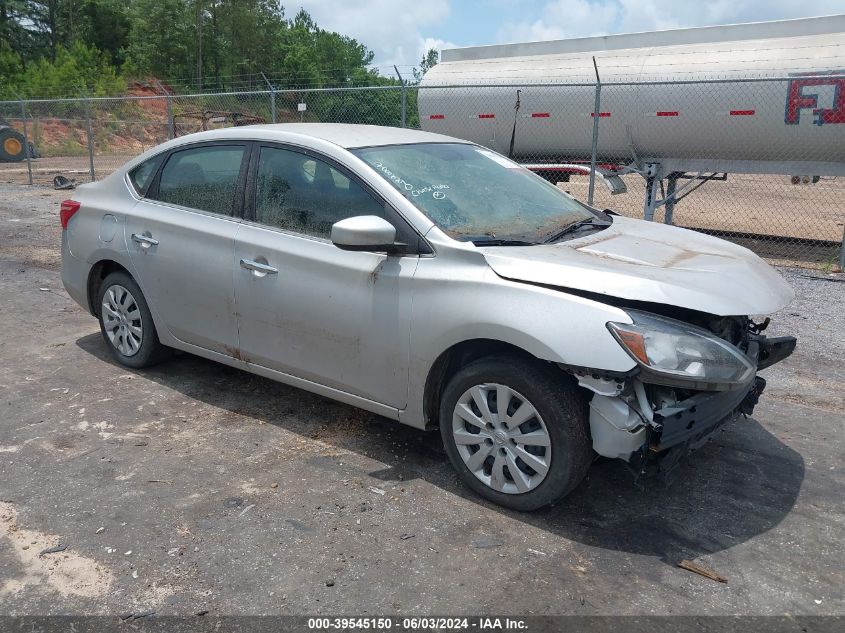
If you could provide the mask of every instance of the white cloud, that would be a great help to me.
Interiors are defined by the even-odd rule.
[[[842,0],[808,0],[800,3],[793,0],[693,0],[670,2],[659,0],[549,0],[536,12],[542,18],[524,20],[501,27],[496,36],[497,42],[531,41],[658,30],[699,26],[774,20],[841,13],[845,5]]]
[[[505,25],[498,31],[497,38],[498,42],[533,41],[592,35],[606,33],[618,19],[619,8],[615,1],[593,2],[586,0],[555,0],[546,3],[540,13],[544,17],[532,21],[528,20]]]
[[[381,66],[404,65],[417,65],[428,48],[451,47],[455,45],[424,35],[450,17],[450,0],[362,0],[341,2],[337,0],[301,0],[301,6],[310,13],[321,28],[353,37],[370,48],[375,54],[375,64]],[[295,14],[294,5],[289,5],[286,12],[291,17]]]

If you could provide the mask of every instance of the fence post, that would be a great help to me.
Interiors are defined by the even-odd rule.
[[[276,105],[275,89],[272,83],[271,83],[263,72],[261,72],[261,75],[267,84],[270,91],[271,120],[274,124],[277,122]]]
[[[843,235],[842,242],[840,247],[839,260],[839,266],[840,272],[845,272],[845,228],[843,228]]]
[[[23,133],[25,141],[25,149],[27,162],[28,176],[28,184],[33,185],[31,158],[30,143],[28,137],[28,130],[27,125],[25,103],[21,98],[20,103],[23,128]]]
[[[88,146],[89,164],[89,171],[91,182],[95,182],[94,155],[94,138],[92,124],[89,98],[86,96],[84,99],[86,123],[87,142]]]
[[[401,92],[401,128],[407,128],[407,118],[406,114],[407,104],[407,84],[399,71],[397,66],[394,64],[394,69],[402,85]]]
[[[587,205],[593,206],[595,184],[595,180],[597,156],[597,148],[599,127],[600,111],[601,83],[595,57],[593,59],[596,78],[595,99],[593,117],[592,142],[589,187]]]
[[[403,83],[401,93],[401,125],[402,129],[407,127],[407,118],[406,114],[407,104],[407,84]]]

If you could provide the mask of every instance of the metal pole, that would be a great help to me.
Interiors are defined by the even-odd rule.
[[[664,223],[668,225],[673,225],[673,213],[676,200],[675,201],[676,187],[677,189],[678,172],[672,172],[667,179],[667,184],[665,202],[665,208]]]
[[[597,148],[599,127],[600,111],[601,82],[595,57],[593,57],[594,68],[596,76],[595,99],[593,117],[592,144],[588,198],[587,202],[589,207],[593,205],[595,185],[595,180],[597,156]]]
[[[845,272],[845,227],[843,230],[843,235],[842,244],[840,248],[839,260],[839,264],[840,272]]]
[[[89,171],[91,182],[95,182],[94,155],[94,139],[91,116],[89,99],[86,97],[84,100],[86,120],[86,126],[89,161]]]
[[[172,97],[167,92],[167,106],[168,128],[168,139],[172,139],[175,138],[175,125],[173,113],[172,101]]]
[[[646,181],[646,196],[644,208],[644,220],[652,222],[657,205],[657,188],[660,182],[660,180],[655,176],[647,176]]]
[[[261,72],[261,75],[267,84],[269,88],[271,101],[270,100],[271,112],[271,120],[274,125],[277,121],[276,106],[275,89],[272,83],[271,83],[263,72]]]
[[[28,137],[27,121],[26,116],[25,103],[21,98],[20,103],[23,127],[23,133],[25,141],[25,149],[27,162],[28,176],[28,184],[33,185],[31,158],[30,145]]]
[[[407,117],[406,113],[407,107],[407,85],[403,83],[401,94],[401,127],[403,128],[407,127]]]
[[[407,127],[407,118],[406,114],[407,104],[407,84],[403,78],[396,65],[394,65],[394,69],[402,85],[401,92],[401,125],[402,129]]]

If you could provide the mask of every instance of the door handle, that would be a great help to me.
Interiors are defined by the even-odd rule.
[[[257,276],[262,276],[270,274],[278,274],[278,269],[263,263],[251,260],[241,259],[240,262],[240,266],[245,269],[253,271],[253,274]]]
[[[158,245],[159,241],[146,234],[141,234],[133,233],[131,236],[132,240],[139,244],[143,248],[147,249],[152,246]]]

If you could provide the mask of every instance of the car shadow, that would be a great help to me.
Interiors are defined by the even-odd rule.
[[[804,460],[751,417],[727,426],[681,466],[677,477],[670,487],[650,481],[643,487],[635,486],[633,474],[622,461],[597,459],[585,480],[573,493],[553,507],[530,514],[507,510],[481,499],[459,482],[441,445],[439,433],[421,431],[340,403],[189,354],[180,354],[164,364],[139,372],[146,378],[209,405],[255,419],[309,438],[318,433],[321,441],[389,465],[368,475],[386,482],[407,481],[418,478],[503,515],[591,547],[657,557],[669,564],[730,548],[774,528],[789,514],[797,499],[805,474]],[[98,333],[78,339],[78,348],[116,366]],[[349,432],[348,421],[361,423],[356,432]]]

